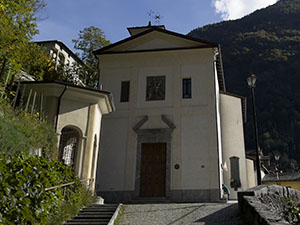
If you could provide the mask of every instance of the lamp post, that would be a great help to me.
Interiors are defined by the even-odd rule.
[[[256,84],[256,76],[253,74],[247,78],[248,85],[251,90],[252,96],[253,114],[253,118],[255,134],[256,150],[256,160],[257,178],[257,185],[261,185],[261,179],[260,162],[259,151],[258,134],[257,122],[256,113],[255,97],[254,90],[255,86],[256,88],[255,82]]]
[[[276,168],[275,169],[277,177],[278,183],[279,186],[280,184],[279,169],[279,163],[280,155],[279,154],[275,154],[274,157],[277,163],[276,164]]]

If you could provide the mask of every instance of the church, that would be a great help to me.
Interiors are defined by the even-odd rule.
[[[187,36],[167,30],[164,25],[154,26],[149,23],[149,26],[133,27],[127,28],[130,36],[123,40],[97,50],[94,53],[99,61],[100,76],[99,81],[103,89],[111,92],[114,98],[115,111],[103,116],[99,155],[97,171],[96,192],[107,202],[133,202],[141,199],[177,202],[219,202],[225,199],[222,185],[226,185],[231,191],[230,199],[237,199],[237,192],[255,186],[255,181],[253,161],[246,159],[245,152],[243,126],[245,119],[245,98],[226,92],[220,46],[216,43]]]

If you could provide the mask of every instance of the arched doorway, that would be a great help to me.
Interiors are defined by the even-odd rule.
[[[69,165],[74,171],[75,169],[75,161],[78,149],[80,135],[78,131],[75,129],[71,127],[66,127],[62,129],[60,140],[59,151],[59,160],[64,162],[64,164]]]

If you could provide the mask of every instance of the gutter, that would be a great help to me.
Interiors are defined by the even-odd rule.
[[[61,101],[61,100],[67,88],[67,85],[65,85],[65,87],[61,94],[60,95],[58,99],[57,109],[56,118],[55,126],[55,130],[57,133],[58,119],[60,109]]]

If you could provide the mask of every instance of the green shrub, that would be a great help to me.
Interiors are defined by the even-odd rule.
[[[36,114],[32,116],[22,111],[14,112],[9,105],[2,99],[0,102],[0,153],[3,153],[7,155],[13,155],[28,154],[33,151],[37,149],[42,148],[46,158],[55,158],[57,155],[57,136],[54,131],[53,126],[45,121],[38,120],[37,116]]]
[[[65,205],[76,206],[73,213],[61,216],[61,222],[70,216],[74,215],[87,202],[84,202],[85,190],[79,180],[69,167],[60,162],[52,160],[48,160],[35,156],[8,156],[0,153],[0,197],[1,201],[0,208],[0,224],[5,224],[9,225],[18,224],[46,224],[57,215],[61,215]],[[45,191],[45,188],[67,183],[75,180],[75,183],[65,188],[61,188]]]
[[[284,211],[284,216],[285,220],[289,222],[290,224],[295,225],[300,225],[300,201],[297,202],[292,200],[288,198],[286,200],[287,205],[286,203]]]
[[[75,216],[79,211],[83,207],[91,204],[95,201],[95,197],[90,190],[83,186],[77,193],[78,199],[77,201],[66,201],[61,204],[59,208],[57,213],[50,216],[47,225],[59,225],[61,224],[68,219],[69,219]]]

